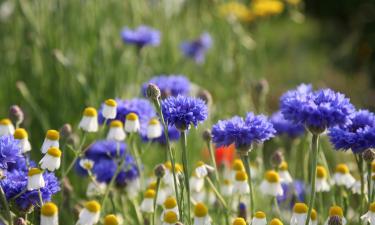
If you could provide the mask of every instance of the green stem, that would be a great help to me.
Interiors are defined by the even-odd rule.
[[[360,201],[360,206],[359,221],[361,221],[360,218],[363,213],[364,209],[365,201],[365,193],[364,186],[365,188],[364,179],[363,163],[363,159],[362,157],[355,154],[354,155],[355,159],[357,164],[360,177],[361,191],[360,196],[361,194]]]
[[[86,141],[87,133],[88,132],[84,132],[83,134],[81,143],[77,152],[74,153],[76,153],[73,160],[72,161],[69,165],[66,171],[64,172],[66,173],[63,173],[60,181],[63,181],[66,176],[68,175],[70,171],[73,167],[81,154],[82,153],[83,153],[82,149]]]
[[[184,174],[184,178],[186,191],[187,197],[187,210],[188,220],[187,224],[191,225],[191,209],[190,190],[189,177],[188,168],[187,147],[187,134],[185,130],[181,131],[181,135],[182,153],[182,158]]]
[[[38,190],[38,194],[40,203],[40,207],[42,207],[44,203],[43,202],[42,193],[41,195],[40,187]]]
[[[311,175],[311,183],[310,181],[311,187],[310,198],[308,211],[307,216],[307,218],[310,218],[311,217],[311,213],[314,206],[314,204],[316,192],[315,188],[316,176],[317,158],[318,158],[319,148],[318,143],[319,145],[319,135],[317,134],[313,134],[312,139],[312,156]],[[309,221],[311,220],[307,219],[305,225],[309,225]]]
[[[249,204],[250,212],[250,218],[254,215],[255,211],[254,197],[252,181],[251,169],[250,168],[249,155],[247,151],[245,155],[243,152],[240,152],[241,158],[244,164],[246,172],[248,177],[247,182],[248,180],[248,184],[250,191],[250,200]]]
[[[276,217],[280,217],[281,213],[280,214],[280,209],[278,204],[277,197],[273,197],[273,201],[275,209]]]
[[[156,184],[155,197],[153,204],[154,211],[152,217],[152,224],[155,224],[156,210],[157,212],[156,207],[156,206],[158,195],[159,190],[160,186],[160,182],[161,180],[158,176]]]
[[[211,180],[207,175],[206,178],[206,179],[211,188],[212,189],[219,200],[220,202],[226,210],[227,211],[229,211],[227,204],[223,197],[219,192]]]
[[[111,180],[110,181],[110,182],[107,187],[104,195],[101,202],[101,205],[104,209],[104,206],[105,202],[108,197],[110,191],[115,182],[116,178],[120,172],[124,165],[126,161],[124,157],[121,162],[118,166]]]
[[[209,141],[205,142],[207,143],[207,147],[208,147],[212,163],[215,169],[215,175],[216,181],[217,183],[215,184],[219,185],[220,183],[220,179],[218,171],[218,169],[216,161],[213,147],[211,142]]]
[[[12,223],[12,217],[8,202],[7,201],[4,191],[1,185],[0,186],[0,199],[2,206],[5,211],[6,216],[5,214],[6,220],[7,220],[9,225],[13,224]]]
[[[372,184],[371,186],[372,178],[372,171],[371,164],[369,161],[367,164],[367,172],[368,176],[367,174],[368,195],[368,204],[369,206],[372,202],[372,198],[371,194],[372,190],[371,191]]]

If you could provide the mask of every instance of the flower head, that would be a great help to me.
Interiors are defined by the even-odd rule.
[[[299,124],[295,124],[290,121],[285,119],[283,115],[279,110],[278,112],[274,113],[270,118],[270,122],[272,123],[277,135],[284,135],[284,134],[292,138],[298,137],[298,136],[302,135],[305,131],[305,129],[303,125]]]
[[[329,132],[330,141],[331,141],[336,149],[348,150],[351,149],[355,153],[362,153],[367,149],[375,147],[375,115],[367,110],[360,110],[350,115],[350,123],[335,127],[330,129]]]
[[[243,118],[236,116],[230,119],[222,121],[218,121],[218,123],[213,126],[212,130],[213,142],[218,146],[228,146],[234,143],[237,149],[250,148],[253,143],[257,143],[262,142],[269,139],[274,136],[275,130],[270,122],[268,122],[266,117],[262,115],[255,115],[252,113],[248,113],[244,121]]]
[[[161,93],[161,97],[164,98],[171,96],[185,95],[185,96],[189,94],[190,90],[190,82],[188,78],[182,75],[161,75],[153,77],[148,81],[146,82],[142,85],[142,93],[146,98],[148,85],[150,83],[154,84],[159,88]]]
[[[160,43],[160,33],[159,31],[147,26],[143,25],[142,25],[133,30],[127,27],[124,28],[121,33],[122,40],[126,43],[135,45],[140,48],[141,48],[148,45],[153,46],[158,46]]]
[[[311,85],[303,85],[298,86],[296,90],[292,90],[285,93],[280,99],[281,111],[285,119],[289,120],[296,124],[304,124],[311,132],[320,133],[331,127],[338,125],[343,125],[350,121],[348,116],[355,110],[349,99],[342,94],[328,89],[323,89],[316,91],[311,91]]]
[[[204,62],[206,51],[211,48],[212,43],[212,39],[209,33],[203,33],[198,39],[191,41],[183,42],[181,45],[181,49],[184,55],[187,57],[194,59],[196,63],[200,64]]]
[[[166,121],[170,125],[174,125],[177,129],[184,130],[189,129],[191,124],[195,126],[207,119],[208,113],[207,107],[203,100],[190,97],[186,97],[181,95],[176,96],[178,97],[170,97],[162,101],[162,112]]]
[[[15,140],[13,136],[10,135],[0,136],[0,169],[8,169],[8,165],[11,163],[16,163],[17,160],[22,157],[20,148],[17,140]]]

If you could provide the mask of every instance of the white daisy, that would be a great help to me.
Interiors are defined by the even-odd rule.
[[[280,182],[280,178],[278,173],[272,170],[270,170],[265,173],[265,177],[263,181],[261,182],[260,187],[261,192],[266,195],[274,196],[274,197],[278,196],[283,195],[283,190]]]
[[[61,151],[56,147],[51,147],[46,153],[40,162],[40,166],[42,169],[46,169],[50,171],[55,171],[53,170],[59,169],[61,162]]]
[[[117,102],[113,99],[108,99],[104,102],[103,107],[102,114],[105,119],[114,119],[116,117],[117,111]]]
[[[211,225],[211,219],[208,214],[208,210],[206,206],[202,203],[198,203],[195,205],[194,212],[194,225]]]
[[[151,189],[149,189],[145,191],[144,198],[140,206],[140,210],[143,212],[148,213],[153,213],[154,211],[154,205],[153,207],[155,195],[155,191]]]
[[[339,186],[344,186],[349,189],[349,188],[353,187],[352,186],[355,182],[355,178],[351,175],[348,167],[344,164],[338,164],[336,167],[335,172],[333,176],[333,183]]]
[[[367,213],[361,216],[361,221],[362,219],[365,223],[366,222],[370,223],[370,225],[375,225],[375,202],[374,202],[370,204],[369,209]]]
[[[96,109],[92,107],[88,107],[84,109],[83,116],[79,124],[79,127],[83,130],[87,132],[97,132],[98,130],[99,125],[98,124],[98,118]]]
[[[59,148],[59,141],[60,135],[58,131],[54,130],[48,130],[45,137],[44,141],[41,148],[42,153],[44,154],[52,147],[53,147]]]
[[[158,119],[154,118],[150,120],[147,127],[147,137],[148,139],[152,139],[159,138],[162,134],[162,127]]]
[[[253,219],[252,217],[251,225],[266,225],[267,223],[266,215],[265,213],[261,211],[257,211],[254,215]]]
[[[328,192],[330,190],[330,186],[327,180],[327,173],[326,169],[322,166],[317,166],[316,175],[317,176],[316,181],[315,188],[316,186],[316,192]]]
[[[25,153],[31,150],[31,145],[28,139],[28,134],[26,130],[22,128],[19,128],[15,130],[14,135],[14,139],[18,140],[19,142],[19,146],[21,150],[22,153]]]
[[[45,182],[43,176],[43,171],[37,168],[31,168],[30,170],[29,168],[28,175],[27,190],[30,191],[42,188],[45,186]]]
[[[134,133],[139,131],[140,129],[140,124],[139,119],[137,114],[133,113],[129,113],[128,115],[127,113],[125,124],[125,132],[130,133]]]
[[[112,120],[114,121],[111,121],[109,130],[107,136],[107,140],[112,140],[120,142],[125,140],[126,136],[126,134],[123,128],[123,124],[121,121],[117,120]]]
[[[279,168],[278,174],[279,172],[280,182],[282,183],[289,184],[293,182],[293,180],[288,170],[288,166],[287,162],[283,161],[285,162],[282,162]]]
[[[58,208],[55,204],[51,202],[46,202],[41,208],[41,214],[40,221],[40,225],[58,225]]]
[[[292,216],[290,221],[290,225],[304,225],[306,222],[308,210],[308,206],[306,204],[302,203],[296,203],[293,208],[293,211]]]
[[[0,120],[0,136],[9,135],[13,135],[15,131],[15,129],[11,121],[12,120],[5,118],[7,119],[4,119]]]
[[[76,224],[77,225],[93,225],[99,222],[101,206],[97,201],[93,200],[86,203],[84,207],[81,211],[79,215],[79,218]]]

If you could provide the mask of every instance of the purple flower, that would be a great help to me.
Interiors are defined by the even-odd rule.
[[[18,144],[18,141],[14,139],[12,135],[6,135],[0,137],[0,169],[8,169],[9,164],[13,164],[17,162],[19,159],[23,158],[21,151]]]
[[[133,44],[140,48],[141,48],[147,45],[154,46],[158,46],[160,43],[160,33],[159,31],[147,26],[142,25],[133,30],[127,27],[124,28],[121,33],[122,40],[126,43],[131,44]]]
[[[194,59],[196,63],[200,64],[204,62],[206,51],[211,48],[212,44],[212,40],[211,36],[207,33],[203,33],[197,40],[183,42],[181,45],[181,49],[184,55],[187,57]]]
[[[250,112],[246,116],[245,120],[238,116],[233,117],[227,120],[218,121],[218,123],[213,126],[212,131],[212,141],[218,146],[228,146],[234,143],[237,149],[242,149],[244,148],[249,149],[253,143],[259,143],[269,139],[274,136],[276,132],[271,123],[267,119],[264,115],[257,115],[257,116]]]
[[[311,85],[301,85],[295,90],[286,92],[280,99],[281,111],[285,119],[289,120],[296,124],[303,124],[311,131],[321,133],[326,129],[334,126],[346,124],[349,120],[348,116],[355,110],[349,99],[344,96],[343,94],[335,92],[329,89],[323,89],[316,91],[311,91]]]
[[[191,97],[187,97],[180,95],[176,97],[172,96],[162,101],[162,112],[166,121],[170,126],[174,126],[180,130],[185,130],[189,129],[192,123],[195,127],[200,123],[206,120],[208,115],[208,110],[206,105],[203,100]]]
[[[282,184],[283,191],[283,195],[277,197],[279,204],[284,203],[290,203],[286,205],[290,208],[292,208],[296,202],[304,202],[305,198],[306,187],[303,181],[296,180],[292,183],[288,184]]]
[[[148,84],[152,83],[158,86],[161,92],[162,98],[165,98],[171,96],[184,95],[188,95],[190,90],[190,81],[185,76],[181,75],[168,75],[170,76],[163,75],[159,75],[161,76],[156,76],[152,78],[147,82],[145,82],[142,86],[142,93],[146,98],[146,92],[148,85]]]
[[[270,122],[272,123],[277,135],[287,135],[292,138],[295,138],[301,135],[305,132],[305,129],[303,125],[299,124],[295,124],[291,122],[288,119],[287,121],[279,110],[278,112],[274,113],[270,118]]]
[[[355,153],[362,153],[364,150],[375,147],[375,115],[367,110],[360,110],[350,115],[350,123],[343,125],[331,128],[328,133],[331,142],[337,150],[347,150],[351,149]]]

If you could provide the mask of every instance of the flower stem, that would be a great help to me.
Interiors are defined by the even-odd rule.
[[[275,209],[276,217],[280,217],[281,213],[280,214],[280,209],[278,204],[277,197],[273,197],[273,201]]]
[[[189,177],[188,168],[187,149],[187,134],[185,130],[181,131],[181,135],[182,153],[182,159],[184,174],[184,178],[186,191],[187,197],[187,210],[188,220],[187,224],[191,224],[191,210],[190,191]]]
[[[6,216],[5,214],[6,219],[10,225],[12,224],[12,217],[8,202],[6,198],[5,193],[1,185],[0,186],[0,199],[2,206],[2,207],[5,211]]]
[[[109,193],[112,188],[113,184],[114,185],[116,178],[120,172],[124,165],[126,161],[124,157],[118,165],[118,166],[111,180],[110,181],[110,182],[107,187],[101,202],[101,206],[104,207],[105,202],[108,197]]]
[[[74,152],[76,153],[73,160],[71,162],[65,172],[63,173],[60,181],[63,181],[65,177],[69,174],[70,171],[73,167],[81,154],[82,153],[83,153],[82,149],[86,141],[87,133],[88,132],[83,132],[83,134],[80,146],[79,145],[78,151]]]
[[[160,186],[160,182],[161,180],[158,176],[156,184],[155,197],[153,204],[154,211],[152,217],[152,224],[155,224],[156,210],[157,212],[156,207],[156,206],[158,195],[159,190]]]
[[[354,155],[355,159],[357,164],[360,177],[361,191],[360,196],[360,206],[359,221],[361,221],[360,218],[363,213],[364,209],[365,201],[364,181],[363,161],[363,159],[362,157],[355,154]]]
[[[311,184],[310,198],[308,211],[306,219],[305,225],[309,225],[309,223],[311,215],[312,210],[314,206],[314,204],[316,193],[315,182],[316,184],[316,173],[317,161],[319,150],[319,145],[318,147],[319,139],[319,135],[317,134],[313,134],[312,137],[312,152],[313,152],[312,156],[311,175],[311,180],[310,184]]]
[[[371,164],[369,161],[367,164],[367,172],[368,176],[367,174],[368,195],[368,204],[369,206],[372,202],[372,188],[371,190],[372,184],[371,186],[372,178],[372,171]]]
[[[206,178],[206,179],[211,188],[212,189],[219,200],[221,204],[222,204],[226,211],[229,211],[227,204],[223,197],[219,192],[211,180],[207,175]]]
[[[40,207],[42,207],[44,203],[43,204],[43,200],[40,188],[38,190],[38,194],[40,203]]]
[[[216,181],[217,183],[215,184],[219,185],[220,183],[220,179],[218,171],[218,169],[216,161],[213,147],[211,142],[210,141],[206,141],[208,149],[209,149],[209,151],[212,163],[215,169],[215,175]]]
[[[246,154],[245,154],[241,152],[241,158],[244,164],[246,172],[248,177],[247,182],[248,180],[248,184],[250,191],[250,200],[249,204],[250,212],[250,217],[252,217],[252,216],[255,212],[254,195],[253,191],[252,178],[250,166],[249,157],[249,155],[247,151]]]

